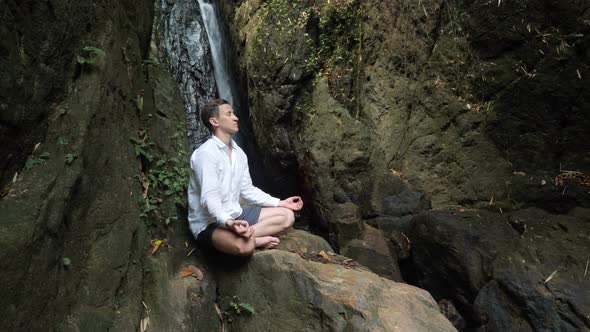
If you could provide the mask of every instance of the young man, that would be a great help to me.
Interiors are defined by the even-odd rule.
[[[238,120],[228,102],[219,98],[210,102],[201,113],[201,121],[212,132],[213,136],[192,153],[190,164],[192,169],[188,191],[189,205],[188,218],[191,230],[201,245],[232,255],[245,256],[251,255],[256,248],[274,248],[279,244],[279,240],[275,235],[289,228],[294,222],[294,211],[300,210],[303,205],[301,198],[296,196],[281,200],[273,197],[252,185],[246,154],[230,137],[238,131]],[[246,200],[261,207],[240,207],[239,202],[240,196]]]

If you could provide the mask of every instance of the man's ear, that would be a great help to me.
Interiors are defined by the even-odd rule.
[[[219,126],[217,119],[215,117],[211,117],[210,119],[209,117],[209,121],[211,125],[215,128]]]

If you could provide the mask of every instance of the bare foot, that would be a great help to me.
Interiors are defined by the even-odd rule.
[[[262,237],[256,237],[255,240],[255,244],[256,248],[260,248],[271,249],[276,247],[281,242],[278,238],[270,236],[264,236]]]

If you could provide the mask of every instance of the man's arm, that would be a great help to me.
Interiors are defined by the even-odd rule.
[[[195,159],[191,159],[191,168],[195,173],[197,180],[201,187],[201,193],[200,202],[216,220],[218,224],[225,225],[226,221],[227,221],[232,219],[231,215],[224,210],[221,195],[219,178],[216,169],[217,167],[214,156],[206,152],[195,155]]]

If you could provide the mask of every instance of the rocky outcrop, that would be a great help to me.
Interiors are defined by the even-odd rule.
[[[491,200],[503,209],[533,206],[548,208],[547,202],[558,200],[555,205],[584,201],[582,193],[559,196],[563,187],[556,187],[554,179],[563,170],[588,172],[587,147],[588,137],[580,110],[586,108],[584,84],[590,75],[585,75],[587,52],[583,51],[588,39],[584,10],[572,0],[554,6],[554,13],[542,1],[493,4],[483,1],[368,1],[320,1],[311,6],[280,0],[238,2],[233,18],[235,43],[243,46],[240,56],[243,71],[248,79],[252,118],[258,143],[265,152],[265,158],[276,165],[295,165],[303,178],[300,184],[314,205],[316,221],[326,225],[336,223],[341,203],[357,205],[361,219],[376,218],[370,202],[384,198],[377,194],[387,182],[379,181],[388,170],[409,182],[415,189],[429,195],[435,208],[458,207],[485,207]],[[552,79],[556,74],[564,83],[557,87]],[[563,63],[568,69],[566,74],[557,63]],[[504,45],[493,51],[492,45]],[[553,151],[541,157],[542,151]]]
[[[256,310],[252,317],[235,317],[232,330],[339,331],[349,330],[354,331],[454,331],[453,325],[439,312],[436,303],[427,292],[408,285],[394,282],[369,272],[339,265],[308,261],[295,254],[278,250],[257,252],[246,266],[236,271],[222,273],[219,277],[220,304],[231,312],[230,302],[248,303]]]
[[[229,319],[216,310],[221,304],[225,311],[229,303],[220,301],[218,293],[225,299],[234,295],[249,299],[249,292],[257,291],[256,309],[261,309],[272,300],[274,311],[264,310],[251,321],[233,321],[232,329],[269,324],[280,327],[290,324],[327,330],[345,327],[351,330],[405,328],[429,330],[431,325],[453,329],[439,312],[428,292],[381,278],[345,257],[335,255],[325,240],[300,231],[287,235],[281,247],[298,253],[276,250],[257,253],[244,267],[247,271],[220,274],[196,247],[183,216],[187,214],[183,206],[186,180],[187,145],[184,139],[184,109],[175,78],[170,72],[163,44],[167,42],[158,20],[153,26],[152,3],[107,2],[78,13],[76,5],[59,14],[90,16],[86,38],[93,40],[86,44],[74,38],[71,52],[93,57],[92,62],[67,56],[63,81],[58,79],[53,87],[64,95],[55,95],[55,107],[39,110],[48,114],[42,125],[47,127],[24,169],[9,180],[0,203],[0,270],[0,301],[1,327],[7,330],[113,331],[216,330],[220,325],[218,313],[228,327]],[[44,24],[67,40],[70,32],[49,14]],[[291,316],[278,320],[269,319],[292,309],[309,314],[301,317]],[[18,16],[28,5],[11,3],[11,14]],[[48,51],[60,49],[57,36],[46,43]],[[275,274],[278,280],[256,279],[268,273]],[[94,46],[93,56],[81,48],[86,45]],[[274,301],[284,295],[289,296],[289,301]],[[52,62],[50,53],[40,57]],[[27,25],[18,25],[28,35]],[[319,260],[309,263],[303,257]]]
[[[511,213],[494,213],[483,211],[468,211],[460,213],[431,212],[422,214],[414,218],[409,238],[411,242],[411,259],[414,271],[407,271],[407,278],[422,288],[429,289],[437,300],[444,299],[453,303],[472,326],[494,331],[508,330],[535,331],[543,330],[578,331],[590,328],[590,320],[586,314],[590,309],[586,288],[590,287],[587,268],[588,258],[585,254],[590,251],[589,220],[573,216],[553,215],[534,208]]]
[[[147,186],[148,167],[155,166],[157,160],[172,158],[185,151],[183,109],[176,84],[159,54],[150,50],[153,13],[153,2],[106,1],[84,5],[66,1],[31,5],[27,2],[11,2],[9,10],[16,19],[21,42],[43,50],[40,54],[23,45],[21,56],[11,60],[34,60],[42,68],[56,67],[53,80],[23,80],[22,84],[42,87],[47,91],[36,96],[53,105],[32,101],[43,116],[36,117],[47,131],[37,131],[37,125],[26,126],[25,130],[40,133],[33,138],[40,143],[32,153],[32,147],[24,149],[28,157],[27,165],[12,180],[0,202],[1,283],[0,310],[3,318],[0,324],[5,330],[137,330],[145,310],[141,302],[147,299],[143,291],[148,284],[146,256],[153,230],[140,215],[146,210],[146,198],[151,199],[165,218],[171,216],[164,206],[174,206],[172,197],[156,200],[159,191],[154,182]],[[26,24],[31,16],[42,33]],[[83,46],[91,46],[105,53],[84,51]],[[27,102],[15,100],[15,104],[26,108]],[[22,91],[36,92],[25,86]],[[11,68],[4,61],[2,68]],[[24,65],[18,62],[13,68]]]

